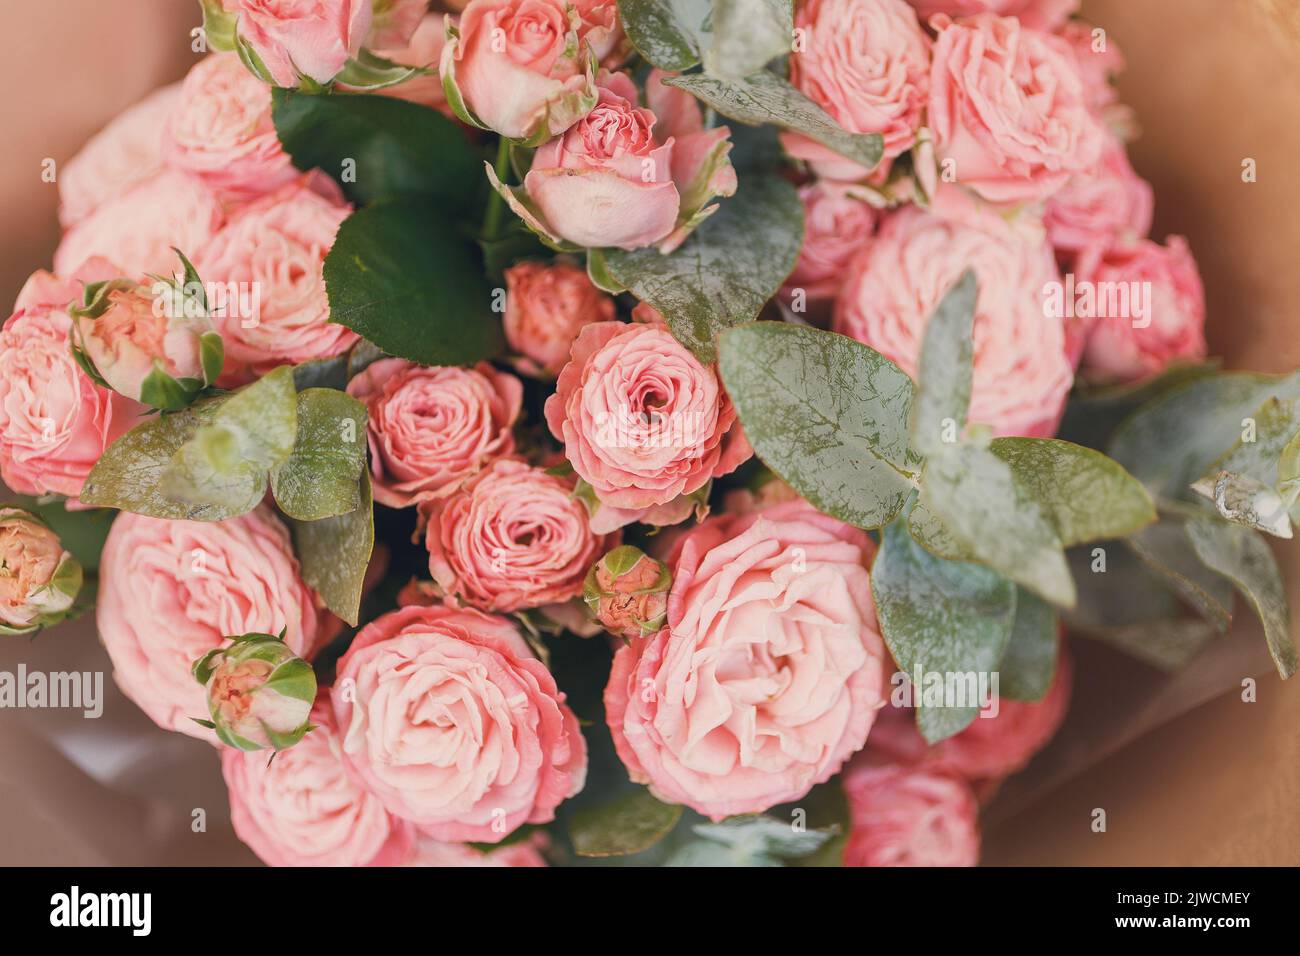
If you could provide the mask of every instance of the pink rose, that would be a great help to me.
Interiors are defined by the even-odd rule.
[[[974,270],[979,286],[974,323],[974,368],[970,421],[992,426],[999,435],[1049,436],[1054,433],[1073,379],[1063,319],[1053,317],[1044,309],[1044,287],[1060,282],[1049,248],[1038,231],[1005,229],[995,233],[940,219],[913,206],[886,216],[878,232],[850,264],[844,288],[835,308],[834,329],[882,352],[915,379],[925,325],[939,302],[967,267]]]
[[[324,623],[318,614],[312,592],[301,580],[286,528],[268,509],[262,508],[236,518],[218,522],[171,521],[122,512],[113,523],[101,559],[96,625],[114,666],[114,677],[122,691],[159,726],[211,741],[216,737],[191,719],[208,715],[206,692],[190,672],[193,661],[224,642],[227,637],[254,632],[278,635],[284,628],[287,646],[300,656],[309,657]]]
[[[619,755],[634,781],[648,783],[659,799],[686,805],[715,820],[795,800],[833,775],[850,755],[862,747],[882,699],[886,652],[877,627],[867,568],[874,548],[866,534],[796,501],[747,516],[711,518],[680,538],[669,561],[673,574],[666,629],[618,649],[605,692],[606,717]]]
[[[571,357],[558,378],[556,392],[546,400],[545,414],[551,433],[565,445],[565,453],[578,476],[591,486],[600,504],[592,519],[592,529],[601,534],[640,519],[668,525],[684,519],[694,507],[689,498],[715,477],[730,473],[752,454],[715,368],[703,366],[665,327],[657,324],[602,322],[585,326],[572,346]]]
[[[390,507],[403,507],[450,493],[457,485],[496,458],[512,454],[515,446],[512,428],[521,411],[523,389],[519,380],[483,362],[473,368],[419,366],[402,359],[390,358],[373,363],[349,382],[347,392],[368,406],[368,439],[375,500]]]
[[[297,744],[268,760],[266,754],[227,748],[221,750],[222,770],[229,793],[232,824],[238,837],[270,866],[390,866],[406,860],[414,850],[414,828],[390,814],[378,799],[363,788],[346,772],[341,755],[341,742],[327,697],[323,693],[310,715],[314,728]]]
[[[1183,236],[1170,236],[1163,247],[1147,238],[1118,244],[1104,251],[1094,250],[1081,256],[1076,266],[1078,283],[1091,283],[1099,303],[1109,298],[1106,290],[1130,289],[1130,307],[1110,310],[1092,321],[1083,356],[1082,375],[1093,380],[1107,382],[1125,382],[1150,377],[1175,361],[1198,361],[1206,356],[1204,290],[1195,260]],[[1135,299],[1144,303],[1144,309],[1136,308]]]
[[[914,10],[903,0],[810,0],[797,6],[795,29],[803,32],[804,46],[790,57],[791,82],[851,133],[880,133],[884,140],[883,159],[875,171],[877,179],[887,173],[892,161],[911,147],[921,126],[929,82],[931,40],[923,33]],[[820,177],[859,181],[873,172],[800,133],[782,133],[782,143],[792,156],[807,161]]]
[[[545,831],[537,831],[532,839],[513,843],[489,850],[463,843],[451,843],[434,840],[423,836],[419,837],[412,857],[402,865],[414,867],[525,868],[543,867],[548,866],[540,851],[546,844]]]
[[[173,84],[156,91],[120,114],[86,143],[74,157],[66,162],[58,172],[58,186],[60,202],[59,218],[63,228],[70,228],[88,216],[104,203],[125,193],[132,187],[163,170],[162,129],[180,97],[180,84]]]
[[[428,106],[450,117],[454,115],[447,101],[438,69],[446,39],[444,15],[429,12],[419,23],[407,42],[400,45],[379,47],[374,52],[381,57],[402,65],[422,67],[432,70],[429,74],[417,76],[396,85],[379,89],[375,92]]]
[[[1024,27],[1037,30],[1054,30],[1079,8],[1080,0],[908,0],[917,11],[921,19],[927,23],[934,14],[947,14],[953,17],[965,17],[987,12],[1008,17],[1016,17]]]
[[[372,0],[373,18],[366,45],[375,50],[404,46],[409,41],[427,14],[429,5],[428,0]]]
[[[534,216],[515,199],[512,204],[539,232],[585,247],[615,247],[628,250],[656,244],[664,253],[676,247],[715,207],[705,206],[714,196],[731,196],[736,189],[736,175],[727,156],[731,147],[727,126],[705,129],[697,101],[687,92],[661,84],[666,75],[655,69],[645,83],[648,108],[640,107],[636,87],[626,74],[601,71],[596,106],[559,136],[538,147],[523,186],[538,215]]]
[[[372,0],[222,0],[225,10],[238,17],[237,26],[240,37],[249,44],[278,86],[295,88],[303,75],[321,85],[330,82],[360,49],[370,31],[372,23]]]
[[[845,866],[866,867],[897,866],[976,866],[979,852],[978,803],[970,785],[959,775],[939,770],[896,764],[864,755],[857,758],[843,776],[843,786],[849,804],[851,829],[843,857]]]
[[[329,322],[330,312],[322,268],[339,226],[352,210],[349,205],[335,202],[313,189],[309,176],[301,179],[244,207],[194,257],[195,266],[204,283],[225,287],[224,300],[210,302],[224,341],[228,375],[247,367],[259,375],[277,366],[341,355],[358,340],[357,334],[344,326]]]
[[[798,262],[793,272],[782,287],[787,298],[802,289],[807,299],[815,303],[835,298],[845,278],[846,267],[853,256],[872,235],[877,217],[875,210],[848,186],[829,180],[823,180],[801,187],[799,194],[804,210],[804,237]]]
[[[1087,100],[1094,111],[1104,113],[1118,101],[1118,94],[1112,80],[1126,69],[1125,57],[1113,40],[1106,32],[1084,21],[1075,19],[1064,23],[1057,32],[1067,43],[1074,57],[1084,88]]]
[[[955,23],[942,14],[930,21],[938,31],[931,74],[928,116],[941,168],[950,169],[956,180],[993,204],[1010,204],[1042,201],[1062,187],[1072,174],[1091,168],[1098,160],[1103,144],[1103,129],[1091,110],[1069,46],[1058,37],[1021,27],[1015,19],[983,14]]]
[[[572,484],[520,461],[501,459],[465,482],[456,492],[426,505],[426,539],[433,579],[453,599],[488,611],[507,612],[565,602],[581,594],[587,570],[606,548],[606,540],[590,531],[586,506],[572,494]]]
[[[196,63],[182,84],[180,99],[168,117],[164,135],[167,160],[172,166],[202,179],[226,201],[243,201],[268,193],[296,179],[300,175],[280,145],[272,119],[270,89],[244,69],[235,53],[214,54]]]
[[[361,630],[339,663],[331,700],[343,739],[344,758],[357,778],[392,812],[411,821],[436,840],[497,843],[522,824],[550,822],[559,803],[581,790],[586,774],[586,747],[576,719],[547,668],[532,656],[519,632],[506,619],[469,609],[410,606],[382,616]]]
[[[80,564],[63,546],[58,535],[36,516],[19,508],[0,505],[0,635],[33,633],[43,627],[59,622],[70,610],[82,584],[83,576]]]
[[[1151,228],[1154,201],[1152,187],[1135,172],[1129,162],[1123,143],[1110,135],[1097,167],[1077,174],[1060,190],[1048,200],[1044,209],[1044,221],[1050,242],[1062,260],[1091,247],[1107,248],[1114,244],[1144,238]]]
[[[192,256],[206,245],[224,221],[223,209],[216,193],[202,181],[177,170],[167,169],[139,182],[127,192],[106,201],[66,232],[54,254],[54,272],[69,276],[90,259],[101,256],[115,264],[119,274],[140,275],[151,274],[170,275],[176,261],[174,247]]]
[[[524,261],[505,270],[507,294],[504,328],[509,345],[524,357],[518,365],[525,374],[554,377],[568,360],[570,349],[581,328],[594,322],[614,320],[615,316],[614,300],[592,284],[585,269],[560,261],[549,264]]]

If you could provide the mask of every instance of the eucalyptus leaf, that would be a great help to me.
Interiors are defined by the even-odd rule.
[[[1213,501],[1223,517],[1283,538],[1290,538],[1293,530],[1286,510],[1294,503],[1296,488],[1287,482],[1294,467],[1283,458],[1294,460],[1294,451],[1288,456],[1288,450],[1300,436],[1300,400],[1270,397],[1248,418],[1254,425],[1192,485],[1193,490]]]
[[[836,835],[833,829],[797,829],[790,823],[765,815],[750,815],[731,818],[721,822],[696,824],[690,828],[697,838],[674,851],[664,865],[670,867],[724,866],[729,867],[777,867],[817,852]]]
[[[1125,539],[1128,545],[1142,562],[1170,586],[1219,632],[1226,631],[1232,617],[1233,588],[1225,578],[1203,564],[1189,545],[1184,518],[1166,517]]]
[[[945,295],[927,322],[923,338],[916,395],[911,411],[910,432],[914,446],[926,455],[945,445],[945,432],[951,431],[953,437],[948,443],[956,440],[966,422],[971,397],[973,352],[972,333],[978,286],[974,272],[968,269]]]
[[[298,520],[311,521],[354,512],[360,504],[359,481],[365,465],[367,411],[362,403],[343,392],[327,388],[309,388],[297,394],[297,436],[290,457],[271,473],[271,486],[277,505],[289,516]]]
[[[706,72],[731,78],[743,77],[760,69],[772,60],[792,51],[793,24],[793,0],[713,0],[712,35],[710,44],[702,51],[702,62]]]
[[[674,72],[688,69],[700,62],[701,52],[711,40],[713,7],[711,0],[619,0],[618,5],[620,20],[627,35],[639,53],[653,65]]]
[[[682,806],[662,803],[645,788],[637,787],[606,803],[586,806],[574,812],[569,822],[569,833],[576,854],[583,857],[611,857],[631,855],[652,847],[673,830],[682,814]]]
[[[331,611],[353,627],[358,623],[363,583],[374,545],[374,512],[368,470],[362,470],[358,507],[350,513],[313,521],[291,520],[292,533],[304,580],[314,588]]]
[[[1008,646],[998,667],[1000,695],[1010,699],[1024,701],[1036,701],[1043,698],[1050,686],[1057,666],[1058,634],[1058,619],[1056,609],[1024,588],[1017,588],[1015,618]]]

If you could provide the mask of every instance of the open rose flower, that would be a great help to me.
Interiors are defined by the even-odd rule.
[[[343,756],[358,780],[392,812],[417,824],[427,835],[441,841],[497,843],[522,824],[551,822],[558,804],[581,789],[586,775],[586,749],[579,725],[548,669],[532,656],[519,632],[507,620],[470,609],[410,606],[382,616],[361,630],[339,663],[331,698],[343,742]]]
[[[512,454],[515,446],[512,428],[522,408],[523,388],[518,379],[483,362],[473,368],[419,366],[406,360],[393,358],[376,361],[348,382],[348,393],[364,403],[368,410],[368,439],[375,500],[390,507],[404,507],[452,492],[460,483],[496,458]]]
[[[328,84],[361,49],[371,30],[374,14],[371,0],[219,0],[227,15],[226,22],[250,48],[264,77],[282,87],[297,87],[304,76],[317,84]]]
[[[203,688],[193,677],[192,662],[225,643],[227,636],[251,633],[283,634],[288,648],[301,657],[310,656],[322,626],[313,595],[301,579],[286,527],[268,510],[261,508],[245,515],[219,522],[172,521],[123,512],[113,523],[102,553],[97,613],[98,630],[114,666],[114,678],[124,693],[161,727],[214,741],[214,734],[193,721],[209,711]]]
[[[525,260],[505,270],[507,297],[503,321],[506,337],[511,347],[523,356],[517,367],[526,374],[555,376],[568,360],[570,349],[581,328],[594,322],[614,320],[615,306],[612,298],[595,287],[584,269],[566,262],[542,263]]]
[[[309,718],[317,692],[316,677],[311,665],[296,655],[281,638],[275,635],[254,633],[231,636],[229,644],[210,651],[193,663],[193,675],[206,689],[210,718],[209,724],[223,744],[245,751],[272,749],[278,752],[296,745],[310,729]]]
[[[827,780],[864,742],[883,697],[883,675],[887,654],[877,626],[868,572],[873,547],[866,534],[796,501],[746,516],[711,518],[680,538],[669,561],[673,576],[666,629],[618,649],[605,693],[606,716],[619,755],[634,780],[646,783],[661,800],[684,804],[713,819],[754,812],[803,797],[813,785]]]
[[[852,262],[835,311],[834,329],[868,345],[898,364],[908,375],[916,375],[924,329],[937,304],[967,268],[974,270],[979,287],[973,330],[974,364],[970,420],[993,427],[998,434],[1046,437],[1054,433],[1073,379],[1064,320],[1045,311],[1044,288],[1060,282],[1050,251],[1039,230],[989,232],[938,218],[912,206],[887,216],[878,232]]]
[[[0,507],[0,634],[25,634],[58,622],[67,615],[81,587],[83,574],[80,564],[62,545],[57,535],[41,520],[29,512],[13,507]]]
[[[956,23],[941,14],[930,21],[937,31],[930,85],[928,120],[934,134],[940,166],[950,168],[957,182],[994,205],[1042,201],[1062,187],[1071,175],[1089,169],[1097,162],[1104,143],[1103,129],[1090,107],[1070,49],[1061,38],[1022,27],[1014,18],[983,14]]]
[[[804,210],[804,238],[796,268],[782,287],[786,297],[794,297],[801,290],[808,301],[816,303],[835,298],[844,280],[848,262],[872,235],[876,220],[876,211],[848,186],[826,179],[800,188],[799,194]]]
[[[1068,260],[1087,249],[1103,250],[1118,243],[1125,243],[1144,238],[1151,228],[1154,201],[1152,187],[1135,172],[1129,162],[1123,142],[1110,135],[1097,167],[1074,175],[1066,185],[1048,200],[1044,209],[1044,221],[1049,240],[1060,260]]]
[[[707,205],[713,197],[733,195],[737,178],[728,158],[731,145],[727,126],[705,129],[698,103],[688,92],[663,85],[665,74],[653,70],[646,82],[648,108],[640,106],[637,88],[626,74],[601,71],[596,106],[563,133],[538,148],[520,191],[504,188],[489,169],[494,185],[531,228],[554,243],[567,242],[579,246],[630,249],[653,245],[665,252],[673,250],[717,205]]]
[[[552,434],[564,444],[566,456],[579,477],[591,487],[599,503],[592,520],[593,530],[603,533],[637,520],[670,525],[686,518],[696,504],[689,497],[704,488],[712,478],[730,473],[752,454],[715,368],[704,366],[660,324],[603,322],[585,326],[573,346],[570,360],[559,376],[556,392],[546,400],[545,415]]]
[[[1018,19],[1022,26],[1037,30],[1052,30],[1062,25],[1079,7],[1081,0],[907,0],[917,11],[923,21],[928,22],[934,14],[947,14],[954,18],[971,16],[986,12]]]
[[[851,133],[879,133],[884,139],[884,156],[876,171],[877,179],[887,172],[893,160],[911,147],[922,124],[929,82],[930,41],[921,28],[914,10],[903,0],[810,0],[799,5],[794,26],[803,33],[804,45],[790,57],[791,82]],[[819,176],[843,180],[861,180],[873,172],[801,133],[782,133],[782,143],[792,156],[807,161]]]
[[[391,866],[407,861],[414,850],[414,829],[392,814],[345,770],[341,754],[341,743],[327,695],[322,695],[310,713],[314,728],[299,744],[268,761],[266,755],[222,747],[222,770],[229,793],[232,824],[239,839],[249,846],[262,861],[272,866]]]

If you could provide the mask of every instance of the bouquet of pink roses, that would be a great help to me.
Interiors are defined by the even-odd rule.
[[[1265,535],[1290,539],[1300,493],[1300,378],[1222,371],[1206,358],[1202,282],[1184,239],[1151,240],[1152,193],[1125,156],[1135,125],[1110,83],[1124,61],[1105,31],[1075,18],[1073,0],[478,0],[433,11],[425,0],[201,0],[200,59],[183,80],[126,111],[58,172],[63,236],[50,270],[30,277],[0,335],[0,475],[17,498],[0,510],[0,632],[32,635],[91,605],[119,687],[157,724],[217,748],[237,835],[270,865],[546,865],[609,859],[651,865],[974,865],[981,804],[1053,737],[1072,694],[1067,633],[1116,645],[1158,668],[1180,668],[1230,624],[1236,594],[1257,614],[1282,677],[1297,666],[1282,583]]]

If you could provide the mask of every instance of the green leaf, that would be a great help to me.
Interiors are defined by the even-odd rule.
[[[914,447],[926,455],[958,438],[966,422],[971,397],[973,352],[972,333],[978,286],[974,272],[968,269],[945,295],[927,323],[923,339],[916,396],[912,406],[910,432]],[[945,443],[944,434],[952,431],[952,439]]]
[[[837,834],[835,829],[796,829],[793,824],[765,815],[749,815],[730,818],[722,822],[696,824],[690,828],[698,839],[677,849],[663,864],[669,867],[777,867],[817,852]]]
[[[189,404],[198,392],[198,388],[188,389],[165,371],[161,360],[155,359],[151,370],[141,383],[140,398],[141,403],[151,408],[167,411],[179,410]]]
[[[361,49],[355,58],[349,59],[334,79],[335,82],[356,90],[373,91],[392,87],[430,71],[420,67],[401,65],[379,56],[366,49]]]
[[[349,378],[349,363],[351,355],[348,353],[330,358],[312,360],[295,365],[293,371],[295,386],[300,393],[311,388],[328,388],[342,391],[346,388]]]
[[[1250,417],[1255,425],[1250,435],[1245,435],[1207,470],[1192,486],[1193,490],[1214,502],[1220,514],[1229,520],[1284,538],[1293,537],[1288,508],[1295,502],[1298,489],[1294,480],[1295,443],[1300,437],[1300,400],[1269,397]]]
[[[359,506],[350,513],[313,521],[290,520],[294,541],[304,580],[315,589],[330,610],[353,627],[358,623],[362,588],[374,543],[373,505],[368,470],[362,470]]]
[[[809,137],[841,155],[869,169],[877,166],[883,154],[883,138],[878,134],[858,134],[845,131],[825,111],[786,80],[769,71],[760,70],[742,79],[730,79],[704,74],[690,74],[665,80],[666,84],[687,90],[726,117],[748,125],[774,124]]]
[[[1039,700],[1046,694],[1054,676],[1057,662],[1058,636],[1058,621],[1056,609],[1024,588],[1017,588],[1015,618],[1007,650],[998,666],[1000,694],[1012,700],[1031,701]]]
[[[913,489],[921,462],[909,448],[906,424],[912,399],[912,382],[900,369],[877,352],[847,337],[791,324],[760,322],[727,331],[722,338],[721,373],[749,440],[764,463],[821,511],[863,528],[877,528],[891,521]]]
[[[802,209],[795,190],[788,182],[771,176],[754,176],[742,181],[736,195],[722,202],[718,212],[707,219],[679,248],[665,256],[652,247],[633,251],[603,250],[608,277],[663,313],[674,335],[705,364],[716,360],[716,337],[723,329],[752,321],[794,268],[802,241]]]
[[[727,77],[744,77],[762,68],[772,60],[790,52],[793,38],[793,0],[713,0],[712,41],[703,51],[702,60],[706,72]]]
[[[287,515],[298,520],[311,521],[354,512],[360,504],[359,480],[365,466],[367,413],[364,404],[343,392],[325,388],[309,388],[297,394],[297,436],[290,457],[271,473],[271,485],[276,502]]]
[[[1143,563],[1221,632],[1226,630],[1232,618],[1232,587],[1225,578],[1205,566],[1188,546],[1188,538],[1183,519],[1170,517],[1163,519],[1126,538],[1128,544]]]
[[[682,814],[682,806],[662,803],[651,795],[647,789],[638,787],[608,803],[584,807],[574,812],[569,822],[569,834],[576,854],[585,857],[610,857],[632,855],[654,846],[675,827]]]
[[[872,589],[883,636],[898,667],[909,675],[928,673],[988,674],[997,669],[1007,650],[1016,616],[1016,590],[1008,580],[980,565],[946,561],[927,552],[911,539],[904,521],[899,520],[883,529],[881,546],[872,568]],[[918,728],[931,744],[959,732],[975,718],[979,706],[926,707],[920,694],[916,695]]]
[[[1283,581],[1272,552],[1264,539],[1251,530],[1214,519],[1194,519],[1186,525],[1187,534],[1198,556],[1208,567],[1230,579],[1240,593],[1251,603],[1262,624],[1269,651],[1280,675],[1285,679],[1296,672],[1296,650],[1290,633],[1290,618]]]
[[[343,223],[323,267],[332,320],[352,329],[387,353],[427,365],[467,365],[495,354],[502,343],[499,321],[490,309],[492,293],[471,246],[439,215],[435,205],[420,201],[386,202],[356,212]]]
[[[689,68],[699,63],[701,52],[711,40],[712,3],[708,0],[619,0],[618,7],[623,28],[638,52],[650,63],[665,70],[677,72]]]

